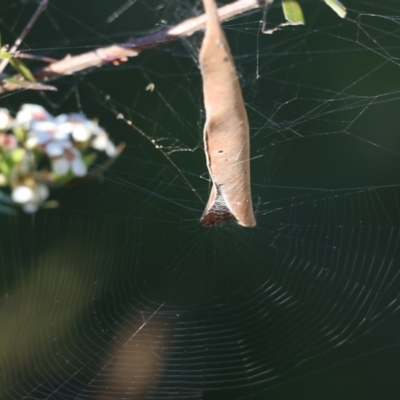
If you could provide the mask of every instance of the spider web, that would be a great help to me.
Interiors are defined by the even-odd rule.
[[[400,190],[399,181],[400,142],[399,137],[399,1],[345,0],[349,18],[342,20],[320,1],[303,1],[306,27],[287,27],[268,36],[261,33],[265,16],[260,9],[224,23],[241,80],[251,128],[252,189],[258,227],[249,230],[232,224],[205,229],[199,222],[210,189],[202,143],[204,114],[197,57],[202,33],[146,51],[119,66],[110,65],[54,80],[58,93],[21,92],[1,95],[0,105],[16,113],[21,103],[41,103],[54,115],[78,110],[99,119],[116,143],[123,141],[128,145],[118,160],[104,175],[103,183],[86,180],[53,193],[61,207],[15,218],[1,215],[0,270],[0,395],[7,399],[104,399],[323,398],[391,398],[391,390],[396,390],[400,332],[398,321],[399,293]],[[60,59],[69,53],[77,54],[172,25],[202,12],[201,2],[176,0],[52,1],[22,45],[23,52]],[[12,43],[36,8],[37,2],[17,1],[0,6],[3,43]],[[267,11],[267,28],[283,22],[279,4]]]

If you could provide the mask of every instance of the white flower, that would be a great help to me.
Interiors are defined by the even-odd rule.
[[[56,117],[55,121],[58,125],[58,132],[66,134],[71,134],[74,141],[79,142],[84,142],[88,141],[95,132],[96,126],[92,121],[88,120],[84,114],[72,113],[68,115],[63,114]]]
[[[59,147],[63,147],[63,148],[72,146],[69,136],[70,130],[65,129],[64,124],[59,124],[54,120],[49,120],[45,121],[34,121],[30,123],[30,128],[26,142],[27,148],[33,148],[37,146],[45,146],[46,150],[50,144],[54,144],[56,147],[56,143],[60,142]],[[53,155],[48,153],[49,157]],[[68,141],[69,145],[65,146]],[[61,154],[53,154],[56,156]]]
[[[84,114],[71,113],[68,117],[69,122],[73,125],[72,136],[75,141],[80,142],[86,142],[95,134],[98,127],[93,121],[88,120]]]
[[[49,195],[49,191],[46,185],[41,184],[37,184],[32,187],[24,185],[19,185],[14,188],[12,192],[12,198],[14,202],[21,204],[25,212],[29,213],[33,213],[37,211],[40,205],[47,199]]]
[[[101,131],[92,142],[92,147],[100,151],[105,151],[108,156],[111,157],[115,157],[117,154],[116,148],[112,141],[109,138],[106,132],[105,131]]]
[[[73,139],[78,142],[85,142],[89,140],[92,135],[92,131],[90,123],[81,123],[77,124],[74,124],[72,135]]]
[[[85,114],[81,113],[71,113],[69,114],[68,115],[68,121],[70,121],[72,123],[84,123],[88,120]]]
[[[19,185],[14,188],[12,192],[12,198],[14,202],[19,203],[27,203],[27,202],[32,200],[34,196],[34,193],[32,188],[24,185]]]
[[[7,109],[1,108],[0,109],[0,130],[6,130],[10,128],[12,122],[12,118],[10,114]]]
[[[53,160],[52,165],[54,172],[61,176],[66,175],[70,170],[74,176],[81,177],[85,176],[87,173],[87,167],[83,160],[80,152],[73,147],[69,149],[65,149],[63,156]]]
[[[49,157],[59,157],[63,155],[65,150],[65,149],[69,149],[72,147],[72,143],[68,140],[55,140],[57,141],[52,141],[48,143],[45,147],[45,151]]]
[[[34,132],[47,132],[53,134],[57,131],[58,127],[58,126],[53,120],[49,119],[45,120],[31,121],[30,126],[30,130]]]
[[[42,107],[38,105],[30,104],[24,104],[19,111],[16,116],[15,120],[18,125],[22,125],[28,129],[29,125],[31,121],[40,121],[38,120],[44,121],[52,118],[50,114]]]
[[[66,130],[63,124],[59,124],[54,120],[49,120],[45,121],[35,121],[31,123],[30,128],[30,135],[37,134],[46,134],[52,140],[65,140],[69,138],[70,130]]]

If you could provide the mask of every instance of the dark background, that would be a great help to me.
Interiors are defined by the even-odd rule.
[[[365,240],[364,246],[351,243],[342,246],[357,256],[358,265],[348,261],[343,267],[363,275],[372,257],[392,262],[393,286],[382,298],[397,299],[400,285],[396,279],[399,266],[398,239],[388,234],[388,227],[399,231],[398,191],[400,142],[398,131],[400,120],[398,93],[400,75],[398,70],[399,42],[396,19],[400,10],[399,1],[372,2],[347,0],[350,21],[342,21],[321,2],[303,2],[308,25],[268,35],[257,35],[261,12],[225,24],[242,82],[252,128],[252,174],[258,226],[253,232],[231,227],[205,232],[197,221],[204,207],[164,155],[147,139],[152,138],[167,147],[166,153],[205,201],[208,189],[203,156],[200,151],[169,153],[168,149],[201,147],[202,120],[201,83],[195,58],[202,35],[151,50],[119,67],[108,66],[57,80],[58,94],[24,92],[1,96],[0,106],[16,111],[23,102],[41,103],[54,114],[79,110],[99,119],[117,142],[124,141],[129,146],[102,183],[77,184],[53,193],[61,204],[59,209],[39,212],[36,216],[1,217],[2,328],[0,369],[3,375],[0,391],[10,398],[86,398],[125,398],[107,391],[115,364],[109,358],[139,327],[145,313],[152,352],[167,362],[163,377],[146,351],[129,359],[119,377],[136,368],[157,373],[157,383],[168,388],[168,377],[176,383],[178,374],[191,373],[191,365],[179,364],[167,350],[176,345],[182,350],[196,344],[195,331],[209,332],[210,342],[218,319],[233,332],[240,332],[263,367],[276,369],[281,378],[260,383],[250,379],[239,388],[219,390],[206,366],[193,390],[201,398],[338,399],[397,399],[400,362],[398,313],[387,313],[355,333],[344,345],[332,350],[336,342],[313,347],[312,329],[294,317],[291,328],[278,327],[275,317],[260,317],[256,309],[263,306],[258,293],[274,313],[276,303],[263,296],[260,283],[270,279],[290,288],[300,299],[306,287],[317,294],[304,298],[304,309],[316,313],[329,285],[313,288],[313,278],[291,270],[285,254],[320,265],[319,251],[330,254],[329,243],[320,238],[330,230],[330,217],[335,214],[349,228],[349,236]],[[162,20],[171,25],[201,9],[198,2],[168,2],[158,11],[158,1],[140,2],[111,24],[104,22],[119,6],[111,1],[50,1],[49,13],[40,18],[24,44],[24,50],[57,58],[81,52],[153,30]],[[3,43],[9,43],[22,28],[36,6],[16,2],[1,6]],[[121,112],[148,135],[146,139],[114,116]],[[368,249],[367,234],[361,233],[357,220],[364,219],[376,247]],[[311,243],[308,256],[290,247],[303,239]],[[275,346],[266,352],[263,342],[274,326]],[[294,226],[288,240],[278,237],[282,223]],[[162,97],[154,96],[142,89],[152,80]],[[341,314],[344,322],[363,317],[346,313],[348,299]],[[267,19],[272,26],[282,17],[275,8]],[[301,339],[291,354],[291,329]],[[341,199],[346,193],[355,209],[349,212]],[[307,223],[320,227],[316,237],[307,233]],[[216,333],[217,347],[231,342]],[[210,389],[199,395],[202,379]],[[321,215],[310,212],[313,199]],[[356,278],[345,273],[344,285]],[[354,195],[360,187],[362,207]],[[333,208],[323,200],[335,196]],[[302,356],[302,343],[312,349]],[[140,390],[129,398],[146,397]],[[182,342],[172,335],[183,331]],[[143,387],[153,380],[143,376]],[[392,16],[385,20],[369,14]],[[188,387],[197,379],[193,372]],[[254,77],[258,65],[260,79]]]

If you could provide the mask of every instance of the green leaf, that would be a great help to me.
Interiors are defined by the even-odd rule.
[[[11,57],[9,62],[13,67],[16,70],[28,81],[31,82],[36,82],[36,80],[31,72],[27,66],[20,60],[13,57]]]
[[[95,153],[91,153],[84,155],[82,158],[86,166],[89,167],[93,164],[97,157],[97,154]]]
[[[14,164],[19,163],[23,158],[25,156],[26,152],[24,149],[18,148],[17,148],[10,153],[9,158],[13,165]]]
[[[24,141],[26,138],[26,131],[19,125],[17,125],[12,128],[13,133],[20,142]]]
[[[0,50],[2,47],[2,37],[0,32]]]
[[[6,162],[6,160],[2,160],[1,162],[0,160],[0,170],[3,174],[7,176],[10,172],[11,169],[9,163]]]
[[[64,185],[76,178],[71,171],[68,171],[68,173],[64,175],[61,175],[54,173],[54,182],[55,182],[60,185]]]
[[[346,17],[347,11],[343,4],[338,0],[324,0],[327,5],[334,11],[336,12],[339,17],[344,18]]]
[[[305,21],[302,10],[298,2],[294,0],[282,0],[282,6],[284,14],[286,21],[293,25],[304,25]]]
[[[12,58],[12,55],[10,53],[6,52],[2,52],[1,54],[0,52],[0,59],[8,59]]]

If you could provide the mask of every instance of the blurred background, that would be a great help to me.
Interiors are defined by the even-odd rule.
[[[260,9],[224,23],[243,88],[251,128],[252,188],[258,226],[250,230],[233,225],[203,228],[199,221],[210,187],[202,144],[204,113],[197,56],[203,33],[145,51],[118,66],[108,65],[51,81],[59,90],[54,93],[23,91],[0,95],[0,105],[15,113],[23,103],[42,104],[52,115],[78,111],[98,120],[116,143],[125,142],[128,147],[102,178],[77,181],[51,195],[61,206],[32,214],[0,215],[0,395],[6,399],[133,399],[144,398],[239,399],[395,399],[399,389],[397,373],[400,367],[399,279],[400,203],[399,23],[400,1],[342,0],[348,9],[348,18],[341,19],[321,1],[301,1],[307,25],[283,28],[270,35],[261,33],[264,21],[270,29],[284,21],[279,1],[265,13]],[[150,33],[203,12],[200,0],[76,1],[49,0],[49,4],[20,48],[27,53],[60,59]],[[37,2],[17,1],[0,3],[2,44],[13,43],[36,9]],[[27,63],[33,69],[43,65],[35,61]],[[154,90],[145,90],[153,82]]]

